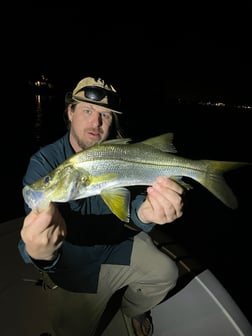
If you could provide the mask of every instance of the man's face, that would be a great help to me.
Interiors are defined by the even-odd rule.
[[[104,140],[108,137],[110,128],[113,120],[113,115],[111,111],[107,108],[97,105],[85,102],[79,102],[73,109],[70,105],[68,111],[68,116],[70,123],[70,142],[76,152],[86,148],[90,147],[95,144]]]

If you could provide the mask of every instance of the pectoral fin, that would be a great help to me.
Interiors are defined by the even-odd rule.
[[[119,187],[121,188],[116,188],[106,189],[102,190],[101,195],[102,198],[107,205],[114,214],[121,220],[125,222],[129,222],[129,209],[130,193],[128,189],[127,188]]]

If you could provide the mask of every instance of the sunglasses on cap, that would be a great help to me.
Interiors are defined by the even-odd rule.
[[[78,98],[82,98],[80,94],[81,93],[83,92],[83,99],[87,99],[92,100],[96,102],[100,102],[101,101],[105,98],[107,98],[107,104],[105,104],[99,103],[103,106],[113,109],[118,109],[120,103],[120,99],[118,94],[115,92],[96,86],[86,86],[77,92],[78,96]]]

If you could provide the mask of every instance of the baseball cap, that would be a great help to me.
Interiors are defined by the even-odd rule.
[[[103,106],[109,109],[113,112],[121,114],[122,112],[118,111],[120,103],[120,98],[118,94],[114,88],[111,84],[106,82],[100,78],[86,77],[79,81],[72,93],[72,100],[79,102],[89,102],[98,105]]]

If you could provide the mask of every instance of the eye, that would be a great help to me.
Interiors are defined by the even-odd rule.
[[[81,178],[81,184],[85,186],[89,185],[90,182],[88,177],[84,176]]]
[[[44,183],[47,184],[50,182],[50,176],[46,176],[44,179]]]
[[[91,114],[93,112],[89,109],[87,108],[83,110],[85,111],[84,112],[87,114]]]
[[[103,119],[108,120],[108,121],[112,120],[112,116],[111,112],[105,112],[101,113]]]

